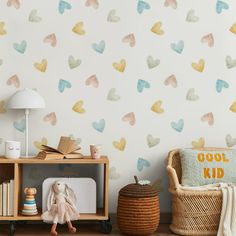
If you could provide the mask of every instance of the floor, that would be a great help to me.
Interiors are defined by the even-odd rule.
[[[16,231],[15,236],[38,236],[36,235],[44,236],[48,236],[50,231],[50,225],[42,224],[19,224]],[[99,232],[100,228],[98,224],[86,224],[84,223],[80,225],[79,224],[76,235],[87,236],[89,236],[104,235]],[[170,232],[167,224],[161,224],[158,228],[157,232],[152,235],[159,236],[176,236]],[[67,232],[67,228],[63,225],[58,227],[58,236],[67,236],[72,235]],[[8,225],[0,225],[0,236],[8,236]],[[113,229],[111,234],[108,235],[112,236],[116,236],[121,235],[116,225],[113,224]]]

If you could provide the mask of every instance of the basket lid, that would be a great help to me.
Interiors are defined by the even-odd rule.
[[[137,198],[141,198],[152,197],[157,196],[158,193],[151,185],[147,184],[143,185],[139,184],[137,176],[134,177],[136,182],[137,183],[129,184],[124,187],[119,191],[119,195],[128,197]]]

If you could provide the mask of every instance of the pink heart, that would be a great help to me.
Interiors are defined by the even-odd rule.
[[[203,36],[201,40],[202,43],[207,43],[209,47],[213,47],[214,45],[214,39],[213,34],[208,34],[204,36]]]
[[[13,85],[17,88],[21,87],[20,86],[20,81],[17,75],[14,75],[10,77],[7,81],[7,85],[10,85],[8,86]]]
[[[96,76],[97,75],[94,75],[90,76],[90,77],[86,79],[86,83],[84,83],[88,86],[91,85],[96,88],[98,88],[99,84],[99,82]]]
[[[52,112],[48,114],[42,119],[46,122],[50,122],[51,125],[55,126],[57,122],[56,113],[54,112]]]
[[[205,122],[204,121],[208,122],[208,125],[213,125],[214,123],[214,117],[212,112],[204,114],[201,118],[201,121]]]
[[[20,1],[18,0],[8,0],[7,5],[8,6],[13,6],[17,9],[21,8],[20,7]]]
[[[134,47],[136,42],[134,34],[129,34],[125,36],[122,40],[122,42],[127,43],[129,43],[130,47]]]
[[[89,7],[90,6],[91,6],[95,9],[97,9],[99,7],[99,3],[98,0],[87,0],[85,4],[85,5]]]
[[[122,121],[127,122],[125,121],[129,122],[129,124],[133,126],[134,125],[136,121],[135,120],[135,114],[132,112],[128,113],[127,114],[123,116]]]
[[[44,43],[50,43],[52,47],[55,47],[57,43],[56,35],[54,34],[49,34],[51,35],[47,35],[44,39]]]
[[[172,75],[168,77],[164,82],[164,83],[166,86],[170,85],[174,88],[178,87],[177,86],[177,81],[175,75]]]
[[[165,0],[164,6],[165,4],[166,7],[170,6],[174,9],[178,8],[177,7],[177,1],[175,0]]]

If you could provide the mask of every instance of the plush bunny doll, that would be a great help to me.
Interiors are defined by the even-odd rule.
[[[71,221],[76,220],[78,220],[79,216],[80,216],[78,210],[77,212],[76,203],[77,200],[73,190],[70,188],[68,186],[65,182],[59,180],[52,184],[48,197],[47,204],[47,211],[44,212],[41,217],[45,222],[52,222],[53,224],[51,230],[51,234],[52,236],[56,236],[57,234],[56,230],[57,224],[58,223],[62,224],[66,223],[68,224],[68,228],[70,233],[74,233],[76,232],[76,228],[72,225]]]

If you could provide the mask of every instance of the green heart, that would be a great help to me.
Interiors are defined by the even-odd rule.
[[[68,62],[70,69],[73,69],[77,67],[81,64],[82,61],[79,59],[75,59],[73,56],[69,56],[68,61]]]

